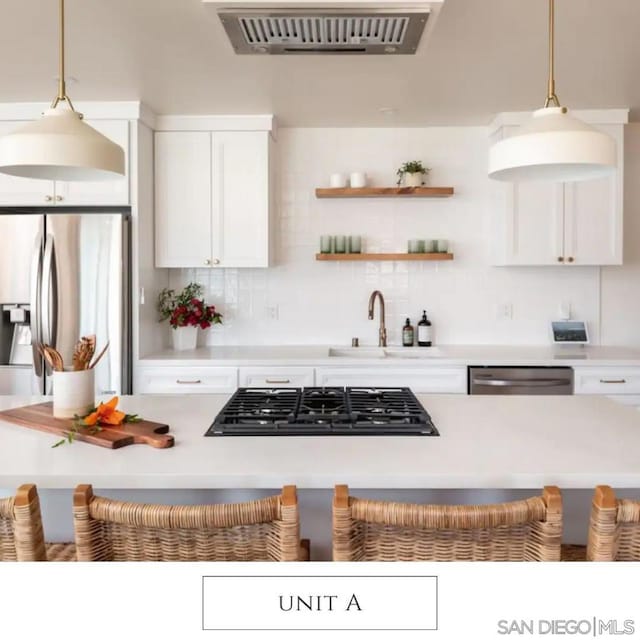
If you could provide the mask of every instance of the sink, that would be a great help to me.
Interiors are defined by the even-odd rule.
[[[356,347],[350,348],[347,347],[343,348],[329,348],[329,357],[357,358],[368,359],[381,359],[385,357],[385,351],[383,348],[373,347]]]
[[[385,350],[385,355],[392,358],[413,359],[422,359],[438,357],[442,357],[442,351],[437,347],[423,347],[425,348],[415,347],[412,348],[408,347],[406,348],[389,348]]]
[[[417,347],[411,348],[393,347],[389,348],[371,347],[346,347],[342,348],[329,348],[329,357],[373,359],[393,358],[404,359],[422,359],[442,357],[442,352],[438,347],[422,348]]]

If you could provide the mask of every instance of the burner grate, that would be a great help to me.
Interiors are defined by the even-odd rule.
[[[239,389],[220,412],[205,435],[439,435],[429,415],[409,388],[336,387],[309,387],[304,389],[294,388],[257,388]]]
[[[269,424],[279,421],[287,421],[294,417],[298,408],[301,393],[300,389],[290,389],[253,388],[239,390],[224,407],[216,420],[224,424]]]

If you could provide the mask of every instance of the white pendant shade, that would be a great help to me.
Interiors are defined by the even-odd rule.
[[[489,176],[493,179],[512,182],[527,181],[549,181],[562,182],[586,180],[605,176],[615,171],[617,164],[616,142],[612,137],[571,116],[566,109],[559,107],[549,107],[535,111],[531,120],[514,135],[493,145],[489,154]]]
[[[41,119],[26,124],[0,139],[0,172],[15,176],[39,179],[69,181],[90,181],[111,180],[125,174],[125,161],[123,149],[83,121],[77,112],[61,108],[47,110]]]

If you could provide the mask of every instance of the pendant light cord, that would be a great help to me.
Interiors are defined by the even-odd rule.
[[[54,110],[61,101],[66,101],[71,110],[75,111],[72,103],[69,97],[66,93],[65,72],[65,21],[64,0],[59,0],[59,67],[58,88],[58,92],[50,107]]]
[[[547,108],[553,103],[557,107],[561,106],[558,98],[555,92],[555,77],[554,73],[555,57],[554,45],[555,35],[555,13],[554,8],[555,0],[549,0],[549,61],[548,82],[547,97],[545,101],[544,107]]]

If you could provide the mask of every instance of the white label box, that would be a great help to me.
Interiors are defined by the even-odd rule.
[[[237,576],[203,576],[202,589],[203,601],[202,630],[270,630],[300,630],[386,630],[407,631],[438,630],[438,585],[436,576],[409,575],[405,576]]]

